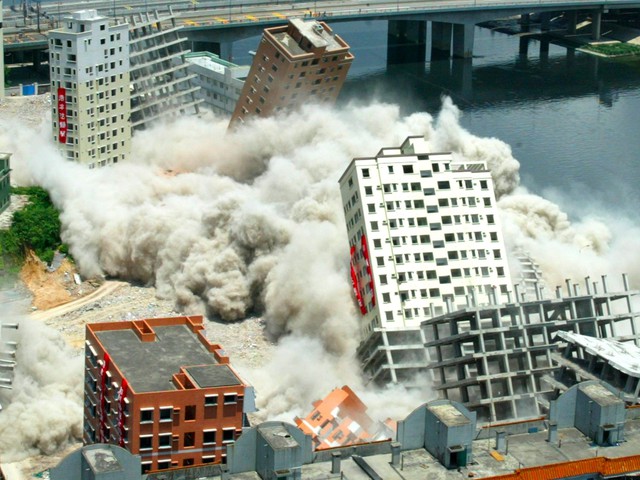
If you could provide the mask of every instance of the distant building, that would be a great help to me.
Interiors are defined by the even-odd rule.
[[[304,432],[312,436],[315,450],[319,450],[388,439],[393,436],[393,431],[380,422],[376,422],[366,414],[367,407],[351,389],[346,385],[341,388],[336,388],[326,397],[313,403],[314,410],[303,419],[296,418],[294,423]]]
[[[86,338],[84,430],[83,438],[84,444],[107,443],[118,445],[141,457],[142,472],[160,470],[171,468],[226,461],[226,445],[238,437],[247,423],[245,414],[255,410],[253,391],[229,364],[229,360],[221,346],[207,342],[203,332],[202,317],[178,317],[87,325]]]
[[[0,213],[6,209],[9,206],[11,197],[10,186],[10,160],[11,154],[5,153],[0,153]]]
[[[91,168],[111,164],[125,159],[129,152],[131,139],[129,73],[129,43],[128,26],[124,24],[110,26],[107,18],[98,15],[97,10],[81,10],[64,19],[62,28],[49,32],[49,56],[52,102],[53,137],[66,159],[86,164]]]
[[[225,116],[230,116],[233,112],[239,98],[250,67],[246,66],[239,66],[221,59],[215,54],[208,52],[193,52],[185,55],[185,60],[191,73],[196,74],[193,83],[201,88],[199,94],[203,102],[202,106],[211,109],[216,115]]]
[[[188,73],[188,65],[182,57],[190,51],[186,47],[186,39],[179,34],[182,27],[176,25],[175,16],[169,6],[169,12],[165,14],[153,13],[138,14],[130,17],[129,33],[131,93],[131,126],[135,129],[144,129],[157,120],[170,118],[187,113],[196,114],[202,100],[198,98],[199,87],[192,83],[196,75]]]
[[[354,57],[349,51],[349,45],[331,30],[325,22],[291,19],[287,25],[265,29],[262,38],[231,120],[231,126],[255,116],[265,117],[284,109],[294,108],[308,102],[324,102],[333,103],[337,98]]]

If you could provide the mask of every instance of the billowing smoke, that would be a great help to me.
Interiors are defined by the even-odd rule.
[[[62,213],[63,236],[84,275],[109,275],[155,285],[160,296],[174,299],[182,311],[206,313],[209,317],[234,322],[254,313],[263,316],[267,331],[281,342],[275,357],[260,371],[246,375],[256,384],[263,416],[269,419],[307,413],[312,400],[324,397],[333,388],[348,383],[372,405],[380,405],[378,417],[384,416],[393,402],[398,418],[429,398],[428,387],[415,397],[392,393],[393,401],[376,402],[376,393],[363,384],[353,353],[358,342],[357,316],[348,276],[349,253],[338,183],[341,174],[353,157],[373,156],[383,147],[398,146],[408,135],[424,135],[435,151],[451,150],[456,157],[487,161],[494,177],[509,247],[525,249],[542,268],[550,286],[565,278],[618,272],[622,267],[635,278],[640,278],[640,261],[623,263],[617,251],[637,251],[638,232],[614,228],[589,215],[573,221],[556,205],[519,187],[519,165],[508,146],[499,140],[476,137],[459,126],[460,111],[446,98],[436,120],[425,112],[402,117],[397,106],[375,103],[365,107],[349,106],[339,111],[311,105],[289,115],[251,122],[234,132],[226,133],[227,119],[185,118],[139,133],[134,139],[131,161],[95,171],[61,160],[50,143],[49,125],[44,125],[36,138],[26,136],[13,119],[0,126],[0,146],[13,153],[14,180],[20,183],[37,183],[48,189]],[[407,404],[398,404],[398,398],[407,398]]]
[[[0,403],[3,407],[0,417],[0,452],[3,462],[14,462],[29,456],[39,454],[50,454],[69,444],[82,438],[83,364],[82,357],[68,347],[58,332],[35,321],[24,318],[13,318],[8,314],[6,305],[3,305],[3,318],[6,323],[16,322],[20,325],[14,336],[18,344],[12,390],[0,390]],[[3,331],[3,339],[8,336]]]

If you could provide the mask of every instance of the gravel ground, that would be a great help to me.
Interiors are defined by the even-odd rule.
[[[49,94],[41,94],[43,95],[7,97],[0,99],[0,116],[5,117],[12,117],[20,119],[20,121],[29,125],[36,126],[40,124],[45,116],[50,113],[51,103],[51,98]]]

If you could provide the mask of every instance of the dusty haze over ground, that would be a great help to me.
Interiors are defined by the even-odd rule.
[[[542,268],[548,286],[562,285],[565,279],[610,274],[612,289],[621,271],[628,272],[635,283],[640,279],[639,257],[640,233],[631,220],[598,214],[598,205],[585,208],[582,216],[571,221],[560,206],[531,193],[519,184],[519,165],[509,146],[497,139],[479,138],[459,127],[459,110],[447,98],[435,118],[425,112],[402,117],[395,105],[346,106],[339,111],[311,106],[285,117],[259,120],[233,133],[226,133],[227,120],[211,117],[181,119],[135,135],[131,161],[95,171],[61,160],[55,150],[46,118],[34,133],[0,106],[0,150],[12,152],[12,180],[22,185],[37,184],[47,189],[62,213],[63,235],[84,276],[105,275],[156,286],[158,295],[175,303],[178,310],[229,322],[240,321],[248,316],[260,315],[268,334],[279,343],[270,360],[263,366],[241,372],[255,385],[263,418],[290,420],[309,411],[311,402],[346,382],[360,394],[377,418],[400,417],[433,396],[428,387],[411,395],[398,394],[398,388],[380,391],[365,385],[353,355],[358,342],[357,316],[348,275],[349,249],[337,180],[353,157],[373,156],[383,147],[398,146],[408,135],[424,135],[434,151],[452,151],[456,156],[487,161],[494,176],[503,226],[510,252],[523,247]],[[82,367],[67,365],[69,354],[51,352],[51,357],[73,382],[59,384],[61,408],[77,405],[76,423],[66,425],[66,436],[80,435]],[[0,447],[20,446],[16,456],[36,450],[47,452],[56,439],[43,441],[28,436]],[[65,348],[43,328],[41,335],[53,350]],[[17,382],[12,401],[23,402],[22,384]],[[0,430],[12,421],[0,413]]]

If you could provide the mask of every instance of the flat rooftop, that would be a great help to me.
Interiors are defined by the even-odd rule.
[[[172,381],[172,376],[180,372],[180,367],[219,365],[213,353],[209,352],[194,333],[185,325],[172,325],[168,326],[152,326],[156,336],[155,342],[142,342],[132,329],[98,331],[94,333],[110,356],[112,361],[120,370],[133,390],[137,393],[172,390],[177,390]],[[212,380],[216,375],[198,371],[197,375],[202,375],[202,381],[206,383],[207,379]],[[225,377],[224,373],[219,376]]]
[[[456,408],[450,404],[444,404],[442,405],[431,405],[427,407],[435,416],[439,418],[442,423],[449,427],[466,425],[470,424],[470,420],[466,417]]]
[[[222,364],[213,364],[215,365],[192,366],[185,369],[188,374],[200,388],[217,387],[225,386],[242,385],[242,383],[228,365]]]

